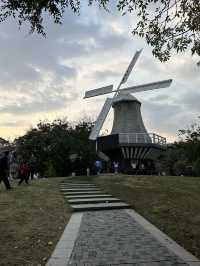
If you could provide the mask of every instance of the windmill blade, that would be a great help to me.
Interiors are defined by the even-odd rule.
[[[142,49],[138,51],[137,51],[133,57],[123,77],[120,83],[120,85],[126,82],[127,81],[130,74],[138,59],[142,51]]]
[[[110,86],[107,86],[96,89],[88,91],[85,92],[84,100],[86,98],[88,98],[101,95],[109,93],[111,93],[113,89],[113,85],[108,85]]]
[[[112,103],[112,98],[107,98],[101,111],[99,115],[91,132],[89,138],[91,140],[96,140],[102,127],[104,122],[111,107]]]
[[[157,82],[150,83],[137,86],[134,86],[130,87],[120,90],[119,89],[120,94],[133,93],[145,91],[157,89],[169,87],[171,85],[172,81],[172,79],[168,79],[170,80],[165,80]]]

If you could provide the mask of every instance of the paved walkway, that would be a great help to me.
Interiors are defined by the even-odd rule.
[[[140,266],[200,266],[200,261],[188,252],[133,210],[127,209],[115,209],[117,207],[116,203],[111,199],[111,195],[105,195],[104,192],[93,194],[96,187],[91,184],[62,184],[61,188],[72,209],[79,212],[73,214],[68,224],[49,261],[46,266],[123,266],[127,265]],[[96,205],[100,206],[101,210],[96,210],[91,202],[98,199]],[[99,200],[105,203],[100,205]],[[89,204],[84,204],[86,200]],[[110,211],[110,207],[115,208]],[[82,212],[83,208],[86,211]],[[118,207],[122,207],[120,204]]]
[[[81,224],[78,236],[68,265],[72,266],[83,265],[87,266],[100,265],[104,266],[113,265],[138,265],[145,266],[149,265],[153,266],[188,265],[180,258],[170,251],[134,220],[132,218],[129,214],[122,210],[113,210],[111,211],[96,211],[84,213]]]

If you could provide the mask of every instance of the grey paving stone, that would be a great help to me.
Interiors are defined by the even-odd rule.
[[[95,186],[87,187],[83,186],[85,187],[77,187],[71,186],[73,187],[69,186],[60,186],[60,189],[90,189],[94,190],[99,189]]]
[[[90,198],[97,198],[108,197],[112,197],[112,195],[108,194],[87,194],[89,195],[85,194],[87,195],[79,195],[71,196],[65,195],[64,197],[68,199],[75,199]]]
[[[67,191],[71,192],[75,192],[84,191],[82,192],[87,191],[85,192],[90,191],[95,191],[93,190],[100,191],[98,189],[88,188],[62,188],[60,189],[65,191],[69,192]]]
[[[45,265],[48,266],[66,266],[66,259],[60,258],[52,258],[51,261],[50,261]]]
[[[63,183],[60,184],[63,185],[71,185],[78,186],[82,186],[87,185],[85,186],[90,185],[96,185],[92,183],[67,183],[63,182]]]
[[[111,202],[109,203],[104,203],[88,204],[76,204],[70,205],[73,210],[76,211],[83,211],[98,210],[113,209],[117,209],[128,208],[129,206],[128,204],[121,202],[117,203],[113,202],[113,203]]]
[[[115,198],[111,197],[103,197],[101,198],[95,198],[79,199],[70,199],[69,198],[68,203],[73,204],[81,204],[88,203],[86,204],[91,203],[99,203],[114,202],[120,202],[120,199]]]
[[[71,217],[68,224],[65,229],[58,243],[57,244],[55,249],[46,265],[47,266],[66,266],[69,260],[71,253],[72,252],[75,240],[77,237],[83,214],[81,213],[73,213]]]
[[[102,265],[123,266],[127,265],[144,266],[184,266],[189,265],[170,251],[158,241],[147,231],[124,211],[122,210],[111,210],[109,211],[101,211],[85,212],[83,215],[78,237],[75,242],[74,248],[71,255],[68,265],[73,265],[69,263],[76,263],[79,265],[88,265],[97,266]]]
[[[61,187],[75,187],[73,188],[80,187],[84,187],[82,188],[86,187],[84,188],[91,187],[96,187],[96,185],[80,185],[66,184],[60,184]]]
[[[93,190],[89,191],[85,192],[87,191],[81,192],[67,192],[64,190],[63,189],[64,194],[69,195],[82,195],[86,194],[84,195],[89,194],[102,194],[102,192],[101,191]]]

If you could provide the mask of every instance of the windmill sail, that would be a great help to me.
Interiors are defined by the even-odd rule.
[[[130,74],[140,55],[142,51],[142,49],[138,51],[137,51],[133,57],[123,77],[120,83],[120,85],[126,82],[127,81]]]
[[[112,100],[114,99],[110,98],[107,98],[101,111],[99,115],[91,132],[89,138],[91,140],[96,140],[102,127],[105,120],[110,109],[112,104]]]
[[[169,87],[171,85],[172,81],[171,79],[162,81],[145,84],[137,86],[127,87],[129,88],[120,89],[121,85],[127,82],[129,76],[139,57],[142,51],[143,50],[140,50],[135,53],[122,79],[117,88],[117,89],[113,90],[113,85],[110,85],[100,88],[89,91],[86,91],[84,98],[88,98],[106,94],[115,92],[113,98],[107,98],[101,111],[97,119],[89,137],[90,140],[96,140],[102,127],[104,122],[111,107],[114,98],[119,94],[123,94],[139,92]]]
[[[85,94],[84,98],[88,98],[97,96],[109,93],[111,93],[113,89],[113,85],[108,85],[110,86],[107,86],[96,89],[88,91],[85,92]]]
[[[120,94],[134,93],[139,92],[151,90],[162,88],[165,88],[170,86],[172,82],[172,79],[168,79],[170,80],[165,80],[157,82],[149,83],[137,86],[134,86],[122,89],[123,90],[119,90]]]

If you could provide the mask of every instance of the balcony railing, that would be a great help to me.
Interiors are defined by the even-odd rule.
[[[154,133],[129,133],[131,134],[125,133],[120,133],[119,136],[119,143],[125,143],[129,144],[134,143],[149,143],[161,145],[166,145],[166,138],[165,138]]]

